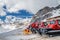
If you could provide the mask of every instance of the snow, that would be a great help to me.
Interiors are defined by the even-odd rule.
[[[48,21],[46,19],[55,17],[60,16],[60,9],[56,9],[56,10],[51,11],[42,16],[42,17],[48,14],[52,14],[51,15],[50,17],[47,17],[43,20],[41,21],[45,21],[43,22]]]
[[[0,19],[0,34],[3,33],[9,32],[20,28],[20,29],[24,30],[22,29],[26,29],[26,26],[27,28],[31,20],[31,18],[21,19],[23,18],[17,18],[13,16],[9,16],[8,15],[4,21]],[[13,20],[12,18],[13,17]]]
[[[9,29],[12,30],[16,29],[16,25],[12,24],[14,25],[11,25],[7,24],[9,25],[6,24],[1,26],[5,29]],[[5,27],[4,28],[4,26],[5,26]]]
[[[22,40],[20,39],[25,40],[27,40],[38,36],[36,34],[26,35],[23,34],[23,30],[26,29],[27,26],[23,25],[25,26],[23,26],[20,28],[12,30],[6,30],[2,29],[3,32],[1,32],[1,31],[0,29],[1,34],[0,32],[0,39],[5,40]]]
[[[20,40],[21,39],[26,40],[36,37],[36,35],[35,34],[27,35],[23,35],[23,30],[26,29],[27,26],[23,25],[25,26],[23,26],[20,28],[12,30],[7,30],[9,31],[2,29],[3,32],[1,32],[1,31],[0,29],[1,34],[0,32],[0,39],[5,40]],[[34,35],[34,36],[33,37],[33,35]],[[27,37],[28,37],[28,38],[27,39]]]
[[[19,35],[21,36],[17,35],[19,36],[14,35],[16,36],[12,36],[4,37],[10,40],[19,40],[23,39],[21,40],[26,40],[36,37],[36,35],[32,36],[34,35]],[[12,39],[12,38],[13,38],[14,39]]]
[[[5,21],[5,22],[2,23],[0,27],[0,38],[1,40],[20,40],[20,39],[27,40],[31,38],[36,37],[36,36],[33,36],[33,34],[28,36],[28,35],[23,35],[23,30],[27,28],[31,20],[31,18],[22,19],[24,20],[20,19],[20,20],[18,20],[18,22],[22,22],[22,23],[25,23],[24,24],[20,26],[19,24],[19,28],[16,28],[18,26],[19,23],[18,24],[11,23],[11,21],[9,22],[9,20],[7,19],[8,22]],[[5,23],[5,22],[7,22]],[[29,37],[27,38],[27,37]],[[10,17],[9,17],[10,18]],[[16,21],[16,20],[15,20]],[[32,37],[31,37],[32,36]],[[24,38],[24,39],[23,38]]]
[[[56,9],[58,10],[53,10],[52,15],[54,15],[50,17],[55,17],[60,16],[60,9]]]

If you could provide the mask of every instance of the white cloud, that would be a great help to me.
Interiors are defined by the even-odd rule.
[[[0,16],[5,16],[6,14],[3,10],[3,8],[4,2],[0,1]]]
[[[33,9],[30,10],[34,13],[35,13],[42,8],[46,6],[53,7],[54,5],[54,7],[58,5],[58,1],[60,0],[33,0],[33,6],[32,4],[33,8],[32,6]]]
[[[5,16],[7,14],[2,10],[0,10],[0,16]]]
[[[4,23],[3,22],[0,18],[0,24]]]
[[[23,2],[21,2],[14,5],[14,6],[7,10],[10,12],[17,12],[17,11],[22,9],[26,9],[26,4]]]
[[[6,4],[7,8],[8,11],[11,12],[16,12],[21,9],[26,9],[27,8],[26,1],[27,0],[5,0],[4,3]]]
[[[8,9],[10,12],[14,12],[19,10],[22,9],[26,9],[35,14],[37,11],[46,6],[48,6],[53,7],[54,5],[54,7],[58,5],[58,1],[60,0],[20,0],[14,1],[16,0],[11,0],[7,1],[8,5]],[[11,3],[10,4],[10,2],[11,2]]]
[[[60,4],[60,0],[57,0],[59,4]]]
[[[0,3],[1,6],[0,7],[1,7],[5,4],[7,6],[7,10],[10,12],[16,12],[21,9],[25,9],[35,14],[37,11],[46,6],[50,6],[50,7],[54,6],[54,7],[58,5],[60,0],[1,0]],[[0,11],[2,9],[3,12],[0,12],[1,13],[3,13],[1,15],[5,14],[6,16],[6,14],[3,10],[3,8],[1,8]]]

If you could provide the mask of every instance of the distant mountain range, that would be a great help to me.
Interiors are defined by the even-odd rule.
[[[49,17],[52,16],[50,13],[49,14],[46,13],[53,11],[52,11],[60,8],[60,5],[57,6],[56,7],[49,7],[47,6],[42,9],[39,10],[33,17],[31,21],[31,22],[34,22],[39,20],[40,21],[48,17],[47,16]],[[47,14],[47,15],[46,14]],[[44,15],[45,15],[45,16]],[[44,16],[44,17],[43,17]]]

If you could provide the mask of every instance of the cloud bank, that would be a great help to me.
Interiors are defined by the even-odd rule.
[[[5,11],[14,12],[18,12],[18,10],[25,9],[33,13],[34,14],[39,10],[44,7],[46,6],[53,7],[54,7],[60,4],[60,2],[59,4],[60,0],[0,0],[0,16],[2,16],[6,15],[6,12]],[[5,4],[7,9],[4,11],[3,6],[4,6]]]

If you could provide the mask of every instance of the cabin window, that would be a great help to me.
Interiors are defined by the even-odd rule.
[[[60,20],[58,20],[58,24],[60,25]]]
[[[50,24],[54,24],[56,22],[54,21],[50,21]]]
[[[44,25],[47,26],[47,22],[44,22]]]

